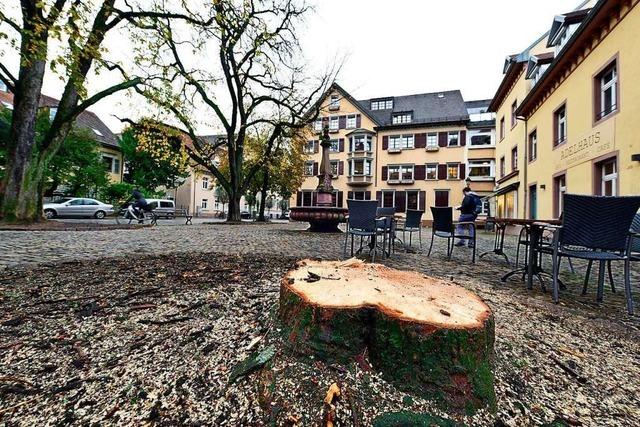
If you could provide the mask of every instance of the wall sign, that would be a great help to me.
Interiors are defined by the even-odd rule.
[[[555,170],[560,170],[567,169],[587,161],[591,160],[614,150],[615,146],[615,118],[611,118],[603,123],[582,135],[578,138],[572,139],[564,145],[556,150],[555,156],[556,160]]]

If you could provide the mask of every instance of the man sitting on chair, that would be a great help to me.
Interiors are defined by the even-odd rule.
[[[461,205],[455,209],[460,210],[459,222],[475,222],[478,215],[477,209],[481,202],[479,196],[470,189],[470,187],[465,187],[463,190],[464,198]],[[471,249],[473,246],[474,228],[468,225],[457,225],[456,234],[463,235],[468,235],[472,238],[468,240],[468,245]],[[464,246],[464,239],[459,239],[455,246]],[[468,229],[468,233],[464,231]]]

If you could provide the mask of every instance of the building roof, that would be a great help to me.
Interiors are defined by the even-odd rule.
[[[531,55],[527,65],[527,73],[526,75],[527,79],[532,78],[539,66],[551,63],[553,60],[555,55],[554,52],[548,52],[535,55]]]
[[[432,124],[450,122],[468,121],[469,117],[467,111],[461,92],[457,90],[436,92],[402,96],[380,97],[358,101],[363,110],[367,110],[369,115],[373,116],[380,127],[403,127],[414,126],[417,124]],[[394,113],[412,112],[412,118],[411,123],[393,124],[391,119]],[[393,99],[393,108],[382,110],[371,110],[371,101]]]
[[[551,29],[548,36],[547,47],[553,47],[555,44],[555,40],[563,27],[573,24],[582,22],[586,17],[591,9],[588,8],[584,9],[575,10],[570,12],[555,16],[552,25]]]
[[[119,149],[118,139],[116,136],[100,118],[93,112],[85,110],[76,117],[76,126],[92,131],[92,136],[100,143],[111,148]],[[45,95],[41,95],[40,102],[40,107],[57,107],[59,100]],[[13,93],[0,91],[0,102],[7,103],[13,105]]]
[[[488,108],[492,100],[490,99],[485,99],[483,100],[479,100],[465,101],[465,107],[468,109],[484,108]]]

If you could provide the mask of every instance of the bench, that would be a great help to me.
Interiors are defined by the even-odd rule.
[[[173,215],[165,215],[164,218],[169,219],[173,219],[179,217],[185,218],[185,225],[192,225],[192,221],[193,215],[189,214],[188,210],[183,208],[178,208],[173,211]],[[160,217],[151,211],[152,216],[151,225],[157,225],[157,221]]]

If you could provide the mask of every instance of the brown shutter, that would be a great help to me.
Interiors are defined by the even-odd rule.
[[[360,128],[361,126],[361,116],[362,115],[358,114],[356,116],[356,128]]]
[[[348,200],[353,200],[354,194],[353,196],[353,191],[349,191],[347,195]]]
[[[388,167],[386,166],[382,166],[382,175],[381,179],[382,181],[386,181],[387,180],[388,172]]]
[[[460,146],[465,146],[466,144],[466,132],[467,131],[463,130],[461,131],[460,132]]]
[[[382,206],[382,191],[377,191],[376,194],[376,200],[378,201],[378,205],[379,207]]]
[[[339,138],[339,152],[344,152],[345,145],[344,142],[344,138]]]
[[[312,193],[312,206],[316,206],[317,204],[317,192],[315,191],[313,192]]]
[[[420,199],[419,206],[419,210],[423,211],[424,212],[426,208],[426,191],[420,191],[419,195]]]
[[[464,163],[460,163],[459,166],[459,179],[464,180],[466,177],[466,164]]]
[[[415,135],[415,148],[425,148],[426,146],[426,133],[420,133]]]
[[[439,180],[443,180],[447,179],[447,165],[445,164],[438,164],[438,178]]]
[[[382,149],[382,150],[386,150],[388,149],[388,145],[389,137],[387,136],[383,136]]]
[[[339,161],[338,166],[338,175],[344,175],[344,161]]]
[[[320,145],[318,140],[315,140],[314,143],[314,153],[318,153],[319,151],[319,147]]]
[[[449,204],[449,192],[445,190],[436,190],[435,193],[435,206],[438,207],[447,207]]]
[[[345,129],[346,127],[346,116],[339,116],[339,129]]]
[[[337,207],[343,207],[343,193],[342,191],[338,191],[338,198]]]
[[[296,194],[296,206],[298,207],[302,206],[302,192],[300,191],[299,190]]]
[[[404,191],[396,191],[395,194],[395,206],[396,212],[405,212],[406,210],[406,192]]]
[[[371,191],[365,191],[365,200],[371,200]]]
[[[426,167],[423,163],[423,165],[415,165],[414,168],[414,175],[415,181],[424,180],[426,179]]]
[[[313,165],[313,175],[316,176],[319,174],[318,167],[318,162],[314,162]]]
[[[439,147],[447,147],[448,139],[448,133],[446,132],[438,132],[438,143]]]

